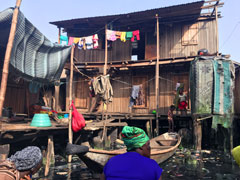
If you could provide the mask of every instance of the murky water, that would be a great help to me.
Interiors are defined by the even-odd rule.
[[[232,159],[230,154],[225,154],[220,151],[202,151],[201,153],[191,150],[185,149],[177,150],[176,154],[167,161],[159,166],[164,169],[162,176],[163,179],[186,180],[209,179],[223,180],[240,180],[240,169],[237,165]],[[79,160],[77,156],[73,156],[73,163],[67,164],[65,159],[60,156],[56,156],[56,160],[55,167],[50,167],[50,172],[48,177],[44,178],[43,173],[44,175],[43,169],[37,174],[32,179],[51,180],[94,180],[99,179],[99,175],[93,174],[88,170],[84,163]]]

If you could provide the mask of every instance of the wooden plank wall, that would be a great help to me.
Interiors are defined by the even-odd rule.
[[[14,83],[10,81],[8,84],[5,98],[4,107],[11,107],[14,113],[25,113],[29,112],[26,110],[28,109],[30,105],[37,103],[39,98],[39,92],[35,94],[29,92],[28,83],[26,82],[21,82],[17,84]]]
[[[168,111],[170,106],[173,104],[175,96],[176,90],[175,92],[176,84],[177,83],[184,83],[184,90],[189,100],[189,74],[187,73],[171,73],[173,72],[165,73],[167,72],[161,73],[161,68],[160,70],[159,89],[159,106],[160,114],[167,114]],[[149,99],[150,105],[149,110],[150,112],[155,109],[156,109],[155,94],[155,85],[154,87],[155,82],[154,81],[150,81],[150,90]]]
[[[108,105],[108,112],[123,113],[138,113],[143,114],[150,113],[156,108],[155,97],[155,83],[154,74],[149,73],[145,73],[134,75],[129,71],[124,71],[118,76],[110,80],[113,88],[114,93],[113,102]],[[188,73],[183,72],[179,73],[164,72],[160,74],[160,90],[159,88],[160,96],[160,103],[159,105],[161,114],[167,114],[169,106],[173,104],[175,88],[177,82],[184,83],[185,87],[185,91],[187,92],[187,96],[189,97],[189,80]],[[146,83],[146,107],[137,107],[129,108],[129,103],[132,85],[133,84],[137,84],[131,80],[135,77],[142,77]],[[86,82],[84,86],[82,82],[77,82],[75,93],[76,91],[80,94],[74,96],[75,98],[76,105],[81,112],[87,112],[89,107],[89,89]],[[85,104],[87,103],[86,107],[80,107],[80,104]],[[103,111],[100,107],[99,112]]]
[[[131,59],[132,50],[130,41],[123,42],[118,39],[119,40],[117,40],[113,42],[108,42],[111,44],[111,48],[108,49],[108,62],[116,61],[120,61],[129,60]],[[76,46],[74,51],[74,55],[75,59],[79,62],[104,62],[105,58],[105,52],[104,48],[102,49],[95,49],[81,50],[76,47],[78,46]]]
[[[187,24],[178,24],[170,26],[171,25],[164,25],[160,26],[160,58],[170,58],[179,57],[192,56],[197,55],[197,51],[200,49],[205,48],[211,53],[215,53],[216,51],[216,36],[215,21],[204,21],[202,22],[198,22],[198,30],[196,30],[196,36],[198,36],[198,43],[194,45],[183,45],[182,43],[183,33],[183,29],[184,25],[189,25]],[[146,38],[145,59],[155,59],[156,57],[156,37],[153,32],[151,33],[147,33]]]

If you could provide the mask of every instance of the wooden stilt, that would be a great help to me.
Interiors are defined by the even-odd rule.
[[[72,89],[73,73],[73,61],[74,51],[74,47],[73,45],[71,50],[70,69],[70,73],[69,88],[69,104],[73,103],[72,102]],[[70,108],[69,113],[69,122],[68,133],[69,143],[72,144],[73,139],[72,124],[72,108]],[[70,163],[72,159],[72,155],[69,155],[68,158],[68,162]]]
[[[8,144],[4,144],[6,145],[0,145],[0,160],[4,160],[8,157],[10,149],[10,145]]]
[[[202,148],[202,122],[197,120],[197,119],[195,116],[193,120],[194,124],[194,131],[195,147],[197,150],[201,150]]]
[[[158,137],[159,134],[159,121],[158,119],[159,113],[158,109],[159,111],[159,21],[158,14],[156,14],[157,26],[157,58],[156,65],[155,80],[155,93],[156,109],[156,131]]]
[[[153,138],[153,128],[152,119],[150,119],[150,123],[151,135],[152,135],[151,138]]]
[[[3,66],[2,77],[1,83],[0,96],[0,118],[2,115],[2,111],[5,99],[7,84],[8,79],[9,67],[10,60],[12,48],[15,35],[16,30],[17,20],[19,9],[21,4],[21,0],[17,0],[16,3],[15,9],[14,10],[12,19],[11,28],[10,30],[8,42],[5,54],[5,57]]]
[[[54,155],[54,149],[53,136],[48,136],[48,145],[47,154],[47,158],[46,162],[45,171],[44,175],[47,176],[48,176],[49,172],[49,170],[51,163],[54,163],[55,162]]]
[[[107,129],[106,127],[107,117],[108,119],[107,114],[107,104],[105,103],[103,103],[102,119],[103,120],[105,119],[103,130],[102,138],[102,142],[104,139],[104,144],[105,144]],[[107,69],[108,53],[107,38],[107,23],[105,26],[105,59],[104,70],[103,75],[107,76],[106,75],[107,73]]]

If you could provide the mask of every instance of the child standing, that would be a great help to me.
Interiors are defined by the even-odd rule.
[[[169,110],[168,113],[168,118],[169,128],[168,132],[173,132],[174,131],[174,127],[173,114],[174,109],[175,111],[175,106],[173,105],[171,105]]]

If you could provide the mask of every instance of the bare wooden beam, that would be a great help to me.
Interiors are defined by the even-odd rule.
[[[124,67],[132,67],[147,66],[151,66],[156,65],[156,62],[154,61],[150,62],[149,60],[149,62],[145,62],[130,64],[122,66],[121,64],[112,64],[111,67],[119,68]],[[161,61],[160,60],[159,65],[168,64],[172,64],[182,62],[188,62],[193,60],[195,58],[186,58],[188,59],[183,59],[179,60],[181,59],[171,60]],[[89,65],[82,67],[87,69],[90,68],[98,68],[103,66],[100,64],[89,64]]]
[[[209,5],[203,6],[200,8],[203,9],[214,8],[216,5],[214,3],[213,5]],[[218,6],[220,7],[225,4],[223,3],[218,3],[217,7]]]

